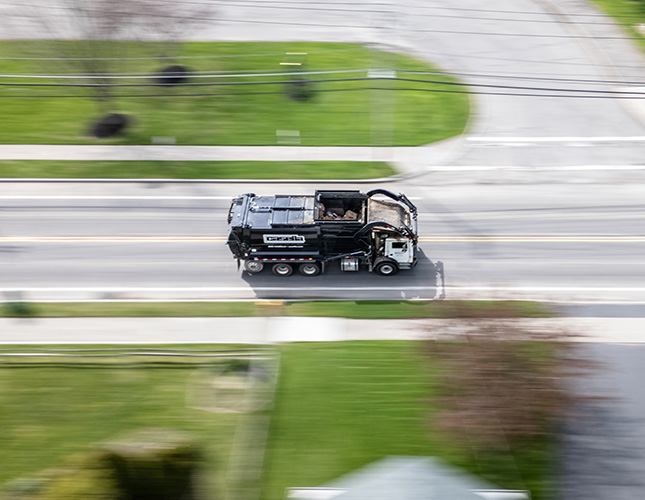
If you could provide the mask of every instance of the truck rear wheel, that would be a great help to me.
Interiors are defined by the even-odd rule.
[[[379,274],[383,276],[390,276],[396,274],[399,270],[398,266],[395,261],[388,259],[384,259],[376,262],[375,267],[375,271]]]
[[[278,276],[285,276],[283,277],[290,276],[293,272],[293,268],[290,264],[284,263],[277,263],[272,266],[272,273]]]
[[[250,273],[258,273],[262,271],[264,267],[264,265],[262,262],[253,260],[245,260],[243,266],[244,270]]]
[[[321,273],[321,268],[319,263],[313,262],[304,263],[299,265],[299,271],[302,275],[309,276],[315,276]]]

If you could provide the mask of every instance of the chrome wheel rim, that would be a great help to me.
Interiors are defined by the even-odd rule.
[[[394,267],[390,264],[382,264],[379,269],[380,273],[385,275],[392,274],[394,271]]]
[[[256,261],[247,261],[245,267],[247,271],[252,272],[258,272],[262,270],[264,265],[260,262]]]
[[[302,266],[302,270],[303,274],[310,275],[314,275],[318,273],[319,269],[317,265],[313,264],[305,264]]]
[[[282,265],[277,265],[275,269],[275,272],[280,275],[286,275],[290,274],[291,270],[289,266],[284,264],[280,264]]]

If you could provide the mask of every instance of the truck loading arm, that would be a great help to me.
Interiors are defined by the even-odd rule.
[[[361,242],[369,246],[370,245],[361,239],[367,234],[374,228],[377,227],[385,228],[390,230],[395,231],[402,235],[409,237],[415,243],[417,243],[417,238],[415,234],[408,228],[404,226],[398,227],[398,228],[384,221],[375,221],[365,225],[354,236],[354,241]]]
[[[375,195],[380,194],[384,195],[396,201],[402,202],[404,204],[409,208],[412,216],[415,221],[417,220],[417,207],[403,194],[397,195],[387,190],[383,189],[375,189],[370,191],[365,194],[370,198]]]

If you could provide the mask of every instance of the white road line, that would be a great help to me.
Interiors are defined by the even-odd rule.
[[[477,142],[541,142],[545,143],[550,142],[645,142],[645,136],[593,136],[587,137],[575,136],[553,137],[524,137],[502,136],[498,137],[490,136],[475,136],[473,137],[468,137],[466,141]]]
[[[279,287],[268,287],[264,286],[256,287],[250,285],[246,287],[104,287],[4,287],[0,288],[0,293],[31,292],[215,292],[219,291],[228,292],[256,290],[261,291],[393,291],[418,290],[434,290],[436,286],[400,286],[336,287],[289,287],[285,286]],[[592,286],[454,286],[446,285],[446,291],[485,291],[490,292],[505,291],[514,292],[535,291],[546,292],[550,291],[557,292],[645,292],[645,287],[614,287]]]
[[[432,286],[410,286],[358,287],[254,287],[250,285],[245,287],[135,287],[19,287],[4,287],[0,288],[0,293],[23,292],[133,292],[230,292],[256,290],[267,291],[283,291],[287,290],[296,291],[358,291],[362,290],[375,291],[424,290],[436,288]]]
[[[584,171],[614,171],[618,170],[637,171],[645,170],[645,165],[581,165],[559,166],[528,166],[506,165],[497,165],[493,166],[487,165],[472,165],[470,166],[432,166],[426,167],[425,171],[436,172],[458,172],[481,171],[502,171],[525,172],[534,172],[551,171],[555,172]]]
[[[235,196],[126,196],[86,195],[0,195],[0,200],[224,200],[231,201]],[[419,200],[424,199],[421,197],[409,197],[410,200]]]
[[[0,195],[0,200],[228,200],[232,200],[234,196],[116,196],[94,195]]]

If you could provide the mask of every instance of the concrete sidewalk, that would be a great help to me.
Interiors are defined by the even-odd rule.
[[[0,344],[176,344],[209,343],[259,344],[282,342],[367,340],[411,340],[427,338],[436,335],[458,335],[463,331],[464,321],[451,319],[391,320],[359,320],[339,318],[283,317],[193,318],[30,318],[26,319],[0,318]],[[630,344],[645,342],[645,318],[547,318],[543,319],[519,319],[523,326],[548,331],[564,330],[581,335],[574,340],[582,342]]]
[[[454,138],[422,146],[412,147],[392,147],[374,146],[356,147],[314,146],[196,146],[174,145],[53,145],[31,144],[0,144],[0,160],[135,161],[375,161],[388,162],[396,165],[401,173],[409,173],[429,165],[444,163],[460,152],[463,139],[459,136]]]

